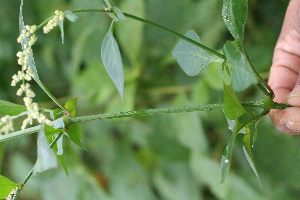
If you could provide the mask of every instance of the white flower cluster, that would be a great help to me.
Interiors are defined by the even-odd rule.
[[[35,119],[40,123],[44,123],[50,125],[51,121],[45,117],[46,116],[42,113],[40,111],[38,104],[33,102],[33,98],[35,97],[35,93],[31,90],[30,85],[27,81],[30,81],[35,75],[29,63],[33,61],[33,54],[31,46],[36,42],[37,38],[34,33],[38,27],[34,25],[32,26],[25,25],[25,28],[21,33],[17,40],[18,43],[21,43],[23,51],[19,51],[17,54],[18,60],[18,64],[22,66],[22,68],[17,74],[13,75],[11,85],[15,87],[17,83],[21,81],[22,82],[19,89],[17,91],[17,96],[21,96],[23,93],[25,97],[23,99],[25,105],[28,111],[27,118],[23,122],[21,129],[25,129],[28,124],[32,125],[33,118]]]
[[[49,33],[52,29],[58,25],[58,22],[63,20],[65,16],[65,14],[61,11],[56,10],[55,12],[55,16],[50,20],[48,21],[47,25],[43,27],[43,30],[45,34]]]
[[[14,188],[5,200],[12,200],[15,196],[20,187],[19,185],[18,187]]]
[[[3,117],[0,120],[0,135],[4,134],[8,134],[9,132],[13,131],[13,121],[9,118],[11,117],[7,115]]]

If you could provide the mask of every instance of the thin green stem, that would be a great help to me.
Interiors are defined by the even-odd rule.
[[[152,26],[169,33],[177,37],[193,44],[207,51],[224,60],[226,60],[226,57],[218,52],[204,45],[189,38],[172,30],[160,25],[150,21],[127,13],[123,13],[126,17],[139,21]],[[87,9],[83,10],[77,10],[71,11],[75,13],[78,12],[110,12],[112,11],[104,10],[90,9]]]
[[[259,74],[253,65],[249,58],[249,56],[247,52],[246,52],[244,48],[243,49],[243,50],[246,56],[252,70],[259,82],[260,83],[256,84],[256,87],[262,91],[266,96],[271,96],[273,100],[274,96],[274,93],[270,86],[269,86]]]
[[[174,113],[189,112],[202,111],[218,109],[223,109],[223,104],[211,104],[207,105],[198,105],[194,106],[176,107],[162,108],[154,109],[142,110],[134,111],[122,112],[107,114],[103,114],[87,116],[68,118],[64,121],[68,124],[72,123],[85,122],[99,120],[111,119],[118,118],[123,118],[140,116],[144,116],[160,114]],[[252,101],[240,103],[244,107],[252,107],[261,108],[265,109],[265,104],[263,100],[259,100],[255,101]],[[290,105],[274,103],[272,108],[270,109],[283,109],[289,107],[290,107]]]
[[[154,109],[142,110],[134,111],[122,112],[107,114],[103,114],[87,116],[68,118],[66,121],[67,124],[71,123],[86,122],[91,121],[108,119],[119,118],[123,118],[140,116],[144,116],[160,114],[175,113],[187,112],[202,111],[208,110],[219,109],[223,108],[223,104],[212,104],[210,105],[204,105],[200,106],[200,105],[196,106],[176,107],[162,108]]]
[[[65,108],[64,107],[59,101],[48,89],[43,83],[42,81],[38,79],[38,80],[35,81],[38,83],[38,84],[44,91],[53,101],[54,103],[68,115],[70,115],[69,111]]]

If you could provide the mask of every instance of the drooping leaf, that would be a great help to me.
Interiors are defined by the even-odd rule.
[[[26,111],[27,111],[26,107],[21,105],[15,104],[7,101],[1,100],[0,101],[0,113],[7,115],[14,116]]]
[[[38,82],[39,80],[39,76],[38,76],[34,60],[33,53],[28,53],[29,58],[28,63],[29,66],[34,74],[33,79]],[[22,31],[26,29],[24,24],[23,17],[23,0],[22,0],[20,5],[19,22],[19,29],[21,35]],[[29,40],[29,39],[26,35],[25,37],[21,43],[23,52],[26,48],[27,48]]]
[[[64,45],[64,29],[63,20],[59,20],[58,23],[58,25],[60,29],[61,33],[62,42]]]
[[[180,66],[186,74],[190,76],[195,76],[210,63],[213,62],[219,62],[221,61],[212,57],[204,50],[184,40],[180,40],[172,52],[172,56],[176,59]],[[185,36],[197,42],[201,43],[200,39],[196,32],[191,30],[186,33]]]
[[[65,10],[67,11],[64,11],[65,16],[69,21],[74,22],[78,19],[78,16],[71,11],[69,10]]]
[[[0,175],[0,199],[4,199],[9,195],[12,190],[20,185],[21,184],[15,183],[9,179],[5,177]]]
[[[85,148],[82,143],[81,141],[82,137],[82,131],[80,125],[77,123],[73,124],[72,123],[67,131],[68,134],[71,140],[77,145],[85,149]]]
[[[49,147],[49,143],[46,137],[44,124],[42,124],[38,135],[37,144],[37,160],[33,168],[33,175],[37,175],[42,172],[53,168],[57,167],[57,161],[56,156],[52,149]]]
[[[257,81],[256,77],[248,61],[246,56],[238,46],[236,42],[229,41],[228,40],[224,46],[224,53],[227,59],[227,64],[229,68],[230,74],[231,84],[234,90],[236,91],[240,91],[244,90],[251,85],[256,83]]]
[[[221,168],[221,182],[222,184],[225,180],[226,176],[228,173],[230,168],[234,146],[235,138],[236,140],[236,135],[241,132],[242,129],[246,126],[247,122],[246,123],[242,123],[237,120],[236,119],[235,123],[230,140],[226,147],[226,148],[223,153],[220,164]]]
[[[261,186],[261,184],[260,179],[257,171],[255,165],[254,159],[252,154],[251,139],[251,130],[252,129],[248,128],[249,129],[247,133],[243,138],[243,150],[247,160],[250,166],[258,179],[258,180]]]
[[[231,86],[224,83],[224,111],[226,118],[230,119],[231,120],[235,120],[239,117],[247,113],[240,103],[234,91]]]
[[[228,29],[234,38],[238,43],[241,47],[242,46],[244,38],[244,29],[246,21],[247,15],[247,0],[224,0],[223,3],[222,15],[225,23]]]
[[[101,55],[103,63],[110,77],[114,83],[121,97],[122,101],[123,101],[124,84],[124,77],[123,66],[120,51],[117,42],[114,37],[113,34],[113,22],[103,40],[101,48]]]
[[[230,140],[225,149],[222,156],[220,164],[221,170],[221,182],[222,184],[225,180],[226,176],[228,173],[231,165],[232,157],[234,147],[235,137],[236,139],[236,134],[233,132],[231,136]]]
[[[52,148],[56,154],[57,157],[61,164],[61,165],[63,168],[67,177],[69,177],[68,169],[64,158],[63,151],[63,134],[57,141],[56,143]],[[57,134],[54,136],[55,138],[59,136],[59,134]]]
[[[76,110],[77,98],[74,99],[69,101],[68,100],[65,104],[65,108],[69,111],[70,115],[70,117],[75,117],[76,113]]]

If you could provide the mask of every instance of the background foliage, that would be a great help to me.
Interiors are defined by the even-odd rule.
[[[65,155],[71,176],[66,177],[62,169],[51,170],[31,179],[21,193],[20,199],[168,199],[295,199],[300,195],[299,146],[299,137],[285,135],[277,131],[266,116],[260,123],[258,139],[254,148],[254,157],[262,183],[262,191],[242,151],[242,137],[238,137],[233,163],[230,174],[224,184],[220,186],[220,172],[219,161],[231,134],[221,110],[214,111],[162,115],[91,122],[82,124],[83,132],[83,142],[87,151],[67,142],[65,149]],[[121,103],[119,95],[103,66],[100,54],[101,42],[110,24],[110,19],[106,14],[89,13],[78,14],[79,18],[75,23],[65,23],[65,45],[61,44],[59,28],[47,35],[39,33],[37,42],[33,49],[40,78],[61,102],[78,97],[78,116],[85,115],[152,108],[218,103],[222,101],[222,82],[220,76],[219,64],[211,64],[195,77],[187,77],[170,54],[179,39],[130,19],[115,24],[115,32],[123,57],[125,77],[124,103]],[[123,11],[151,20],[183,34],[188,30],[196,30],[205,45],[220,50],[227,39],[232,40],[224,24],[221,13],[222,7],[220,0],[187,0],[183,1],[171,0],[120,0],[116,2]],[[245,46],[254,65],[263,76],[267,79],[274,46],[279,33],[288,1],[254,0],[249,2],[249,14],[246,26]],[[11,77],[18,69],[15,54],[20,48],[16,41],[18,30],[19,1],[2,1],[0,9],[0,99],[21,103],[21,99],[15,95],[15,88],[10,87]],[[16,182],[21,182],[32,167],[36,158],[36,134],[0,144],[0,170],[2,174]],[[102,9],[103,0],[56,0],[50,1],[24,1],[24,19],[26,24],[38,24],[53,14],[55,10],[94,8]],[[55,108],[43,91],[35,85],[36,100],[48,108]],[[238,94],[241,100],[254,100],[262,96],[254,87]]]

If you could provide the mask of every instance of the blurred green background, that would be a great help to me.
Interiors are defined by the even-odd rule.
[[[262,184],[262,190],[242,151],[242,136],[237,137],[232,166],[226,182],[220,186],[220,171],[219,162],[230,135],[226,120],[221,110],[152,116],[81,123],[83,130],[83,142],[87,151],[76,146],[65,138],[64,153],[71,176],[66,177],[61,167],[31,178],[19,198],[24,200],[83,199],[139,200],[144,199],[180,200],[185,199],[207,200],[264,199],[280,200],[299,199],[300,194],[299,147],[300,142],[299,137],[286,135],[276,130],[267,116],[260,122],[258,129],[259,136],[254,148],[254,157]],[[153,28],[132,20],[118,22],[115,26],[115,34],[122,51],[125,74],[125,95],[123,104],[101,61],[100,50],[102,40],[109,27],[110,19],[105,13],[81,13],[75,23],[65,22],[65,45],[61,43],[58,27],[48,34],[38,33],[38,40],[33,49],[37,68],[41,79],[57,98],[62,102],[78,97],[78,116],[162,107],[195,105],[222,102],[222,85],[218,64],[211,64],[195,77],[188,77],[180,68],[170,54],[179,39]],[[221,14],[222,8],[222,0],[120,0],[116,2],[123,11],[155,22],[183,34],[189,30],[196,30],[204,44],[221,52],[222,47],[226,40],[233,40],[223,22]],[[249,13],[246,28],[245,45],[254,65],[263,77],[267,79],[273,51],[282,23],[288,0],[251,0],[249,4]],[[17,88],[10,86],[11,76],[18,71],[16,55],[20,48],[16,41],[18,34],[19,1],[2,0],[0,8],[0,99],[22,104],[22,99],[15,95]],[[36,134],[0,143],[0,173],[17,182],[22,182],[36,161]],[[34,1],[24,0],[24,24],[38,24],[53,14],[55,10],[94,9],[102,9],[103,0],[44,0]],[[32,82],[32,86],[37,94],[35,100],[47,108],[55,109],[55,106],[36,84]],[[254,100],[264,96],[254,87],[238,94],[241,101]],[[17,127],[21,122],[15,122]]]

